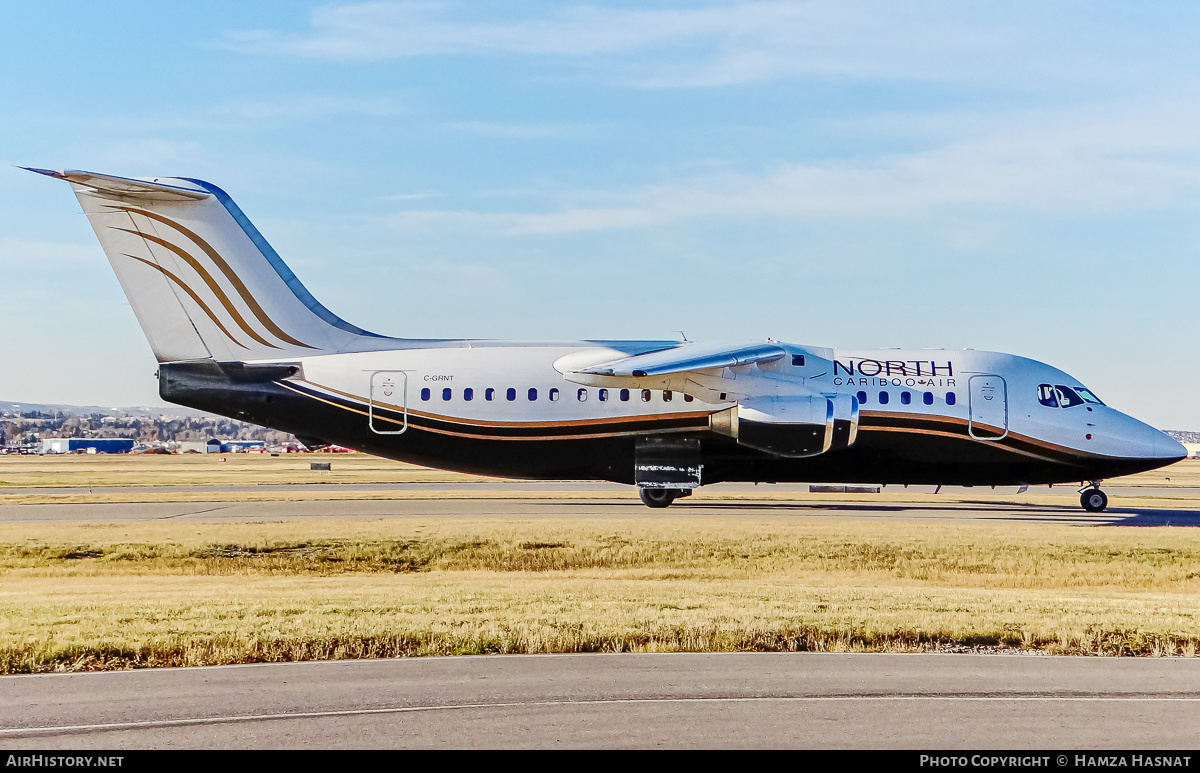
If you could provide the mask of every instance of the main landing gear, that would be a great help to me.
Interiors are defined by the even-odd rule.
[[[1080,502],[1083,509],[1089,512],[1097,513],[1104,511],[1108,503],[1108,497],[1100,490],[1099,486],[1101,481],[1096,480],[1086,484],[1080,491]]]
[[[653,508],[663,508],[667,507],[677,498],[690,496],[692,492],[690,489],[682,489],[639,487],[639,495],[642,502],[646,505]]]

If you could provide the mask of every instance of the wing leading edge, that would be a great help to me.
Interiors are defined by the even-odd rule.
[[[652,376],[661,376],[694,371],[770,362],[783,358],[788,352],[777,344],[768,342],[747,344],[685,344],[671,349],[628,357],[580,369],[575,372],[586,375],[641,378]]]

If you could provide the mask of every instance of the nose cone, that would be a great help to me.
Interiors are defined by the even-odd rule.
[[[1163,460],[1166,463],[1171,463],[1187,457],[1187,449],[1179,442],[1159,430],[1154,447],[1156,457]]]
[[[1183,445],[1163,432],[1128,416],[1124,416],[1119,426],[1120,441],[1125,447],[1125,456],[1159,461],[1159,467],[1187,457],[1187,450]]]
[[[1157,462],[1154,466],[1162,466],[1186,458],[1187,452],[1183,445],[1159,430],[1132,417],[1114,410],[1101,408],[1095,411],[1098,444],[1096,450],[1114,457]]]

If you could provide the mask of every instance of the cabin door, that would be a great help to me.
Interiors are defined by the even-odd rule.
[[[969,379],[969,434],[976,439],[987,440],[1000,440],[1008,434],[1008,416],[1006,383],[1002,377],[995,375],[975,375]]]
[[[407,383],[407,375],[405,371],[389,370],[371,372],[369,382],[368,427],[374,434],[389,435],[401,434],[407,430],[407,410],[406,405]]]

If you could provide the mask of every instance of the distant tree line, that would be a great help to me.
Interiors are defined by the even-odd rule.
[[[263,440],[269,445],[280,445],[293,442],[295,438],[291,434],[248,423],[224,418],[114,417],[97,414],[79,416],[69,413],[57,413],[53,415],[32,411],[31,415],[9,416],[0,420],[0,446],[12,446],[32,443],[44,438],[97,437],[113,437],[130,438],[143,443],[178,441],[205,441],[210,438],[248,440]]]

